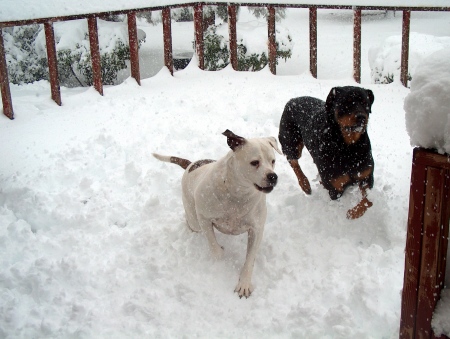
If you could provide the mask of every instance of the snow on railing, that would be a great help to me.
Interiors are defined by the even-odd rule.
[[[137,12],[162,10],[163,24],[164,54],[164,64],[173,75],[172,38],[170,12],[172,8],[189,7],[194,7],[195,45],[199,68],[204,70],[203,31],[203,5],[224,5],[223,2],[209,2],[188,2],[181,4],[142,8],[132,8],[124,10],[42,18],[36,19],[0,22],[0,29],[7,27],[35,24],[44,24],[51,93],[52,99],[61,106],[61,95],[58,77],[57,62],[53,23],[78,19],[87,19],[92,64],[94,88],[103,96],[103,87],[101,75],[100,53],[98,39],[97,19],[109,15],[126,14],[128,19],[128,28],[130,55],[131,75],[140,85],[140,78],[136,16]],[[400,79],[403,85],[407,86],[410,20],[410,11],[450,11],[450,7],[435,6],[425,7],[391,6],[367,6],[335,5],[264,3],[232,3],[227,3],[229,19],[230,62],[234,70],[237,70],[236,12],[236,6],[263,7],[268,7],[268,58],[269,68],[272,73],[276,74],[275,8],[309,8],[310,56],[310,71],[313,77],[317,77],[317,9],[324,9],[353,10],[354,15],[353,76],[356,82],[360,83],[361,69],[361,10],[382,10],[403,11],[401,67]],[[2,96],[3,112],[8,118],[13,119],[14,115],[7,70],[3,34],[0,34],[0,83]]]

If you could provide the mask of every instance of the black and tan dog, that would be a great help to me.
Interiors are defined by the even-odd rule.
[[[279,138],[283,151],[296,175],[300,186],[306,194],[311,194],[310,184],[298,162],[304,146],[308,149],[318,169],[323,186],[329,191],[330,198],[334,200],[340,197],[348,186],[358,184],[362,193],[362,199],[359,204],[347,212],[347,217],[353,219],[361,217],[372,204],[367,198],[367,189],[373,187],[374,181],[373,177],[374,163],[371,152],[371,146],[367,130],[369,115],[374,100],[374,96],[371,90],[350,86],[332,88],[326,101],[311,97],[300,97],[292,99],[286,104],[280,123]]]

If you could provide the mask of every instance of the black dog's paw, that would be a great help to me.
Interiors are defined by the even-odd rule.
[[[329,190],[329,193],[331,200],[335,200],[339,199],[342,195],[342,194],[343,193],[336,190],[333,189]]]

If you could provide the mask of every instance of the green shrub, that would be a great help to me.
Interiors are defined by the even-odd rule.
[[[229,62],[229,55],[228,42],[223,35],[217,33],[217,28],[221,25],[213,25],[208,28],[204,34],[204,54],[205,70],[216,71],[224,68]],[[238,43],[237,49],[238,67],[238,71],[258,71],[264,68],[268,62],[268,57],[267,52],[263,51],[260,53],[253,53],[249,54],[247,48],[243,43],[242,38]],[[282,39],[285,43],[276,42],[277,56],[276,62],[278,65],[278,59],[283,58],[285,61],[292,56],[291,46],[287,46],[292,40],[288,34],[286,39]]]

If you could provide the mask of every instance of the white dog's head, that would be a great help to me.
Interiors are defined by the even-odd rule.
[[[274,171],[275,163],[275,155],[274,150],[282,154],[278,147],[277,141],[274,137],[247,139],[236,135],[227,129],[223,134],[227,137],[227,143],[234,152],[234,156],[237,161],[234,162],[237,172],[241,174],[245,182],[252,186],[257,190],[264,193],[270,193],[277,183],[278,177]]]

